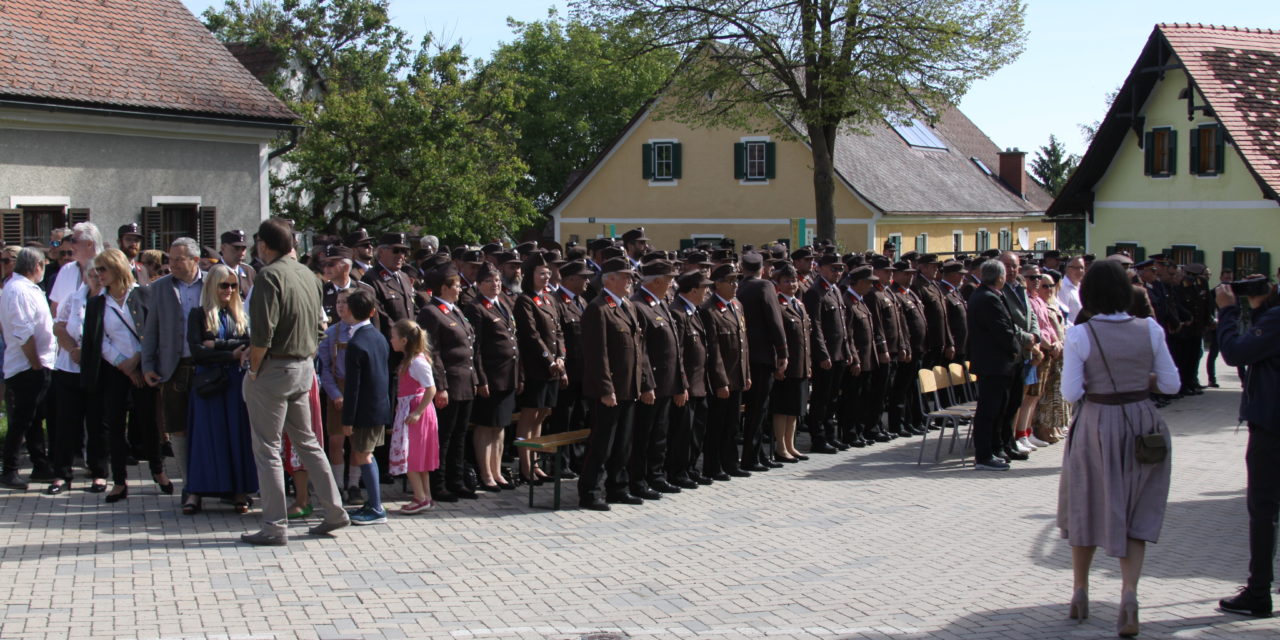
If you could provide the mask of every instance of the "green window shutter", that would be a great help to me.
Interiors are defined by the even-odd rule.
[[[1215,166],[1216,172],[1220,174],[1224,172],[1225,166],[1225,129],[1220,125],[1216,127],[1215,136]]]
[[[1202,250],[1195,250],[1193,253],[1193,262],[1199,264],[1205,264],[1205,252]]]
[[[1148,131],[1144,133],[1144,175],[1153,175],[1154,157],[1154,132]]]
[[[648,180],[653,178],[653,145],[647,143],[642,145],[642,178]]]
[[[681,143],[672,143],[672,178],[677,180],[682,177],[682,147]]]
[[[1234,271],[1235,267],[1235,254],[1234,250],[1222,251],[1221,260],[1220,271],[1230,270]]]
[[[1170,129],[1168,132],[1169,147],[1168,152],[1168,175],[1176,175],[1177,145],[1177,130]]]
[[[1135,262],[1140,262],[1146,259],[1146,252],[1144,247],[1139,246],[1135,248],[1135,255],[1132,257]]]
[[[741,180],[746,178],[746,147],[745,143],[734,143],[734,148],[733,152],[734,160],[734,178]]]
[[[1258,256],[1258,272],[1271,278],[1272,275],[1270,265],[1270,254],[1267,252],[1260,252]]]
[[[1105,249],[1105,255],[1101,257],[1104,258],[1116,254],[1118,250],[1115,245],[1108,245]]]
[[[772,142],[766,142],[766,179],[772,179],[776,178],[776,143]]]
[[[1189,165],[1189,170],[1191,174],[1199,175],[1205,169],[1200,166],[1200,141],[1201,133],[1199,128],[1191,130]]]
[[[694,248],[694,243],[693,239],[689,238],[681,238],[679,241],[679,247],[681,251]]]

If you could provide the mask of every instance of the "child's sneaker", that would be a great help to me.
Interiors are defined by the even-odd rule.
[[[387,523],[387,515],[385,510],[376,510],[368,506],[364,506],[350,513],[350,518],[353,525],[361,526],[365,525],[382,524]]]

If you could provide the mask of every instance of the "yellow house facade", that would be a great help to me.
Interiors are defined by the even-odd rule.
[[[1252,102],[1247,114],[1237,107],[1237,98],[1255,91],[1247,83],[1258,74],[1247,65],[1261,58],[1249,54],[1269,50],[1280,56],[1280,34],[1218,27],[1161,24],[1156,27],[1078,169],[1050,210],[1050,216],[1085,216],[1087,247],[1099,254],[1123,250],[1138,258],[1165,252],[1178,264],[1201,263],[1216,272],[1225,267],[1241,272],[1271,273],[1270,252],[1280,247],[1280,206],[1275,187],[1280,168],[1264,138],[1276,134],[1258,126],[1256,109],[1279,111],[1280,91],[1273,89],[1274,69],[1261,76],[1257,90],[1272,99]]]
[[[672,250],[704,242],[761,245],[781,241],[793,247],[814,242],[816,229],[811,151],[800,132],[786,137],[765,133],[772,128],[763,125],[752,131],[695,127],[655,116],[651,104],[635,117],[615,142],[564,191],[551,212],[554,238],[561,243],[619,236],[630,228],[643,227],[653,247]],[[914,120],[909,125],[872,127],[867,135],[848,133],[836,137],[836,243],[844,252],[879,250],[890,240],[904,251],[918,248],[939,254],[970,253],[987,248],[1048,249],[1054,246],[1054,225],[1042,219],[1050,198],[1026,175],[1021,152],[1010,152],[1007,172],[1017,173],[1017,179],[1003,180],[996,170],[1004,154],[956,109],[947,109],[933,126]]]

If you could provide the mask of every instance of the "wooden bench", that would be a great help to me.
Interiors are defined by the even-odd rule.
[[[532,438],[516,440],[515,446],[530,450],[534,455],[534,463],[538,465],[538,454],[548,454],[551,462],[550,470],[554,485],[553,510],[558,510],[561,505],[561,482],[563,471],[567,465],[567,453],[563,448],[586,441],[591,429],[583,429],[574,431],[544,435]],[[534,483],[529,483],[529,506],[534,508]]]

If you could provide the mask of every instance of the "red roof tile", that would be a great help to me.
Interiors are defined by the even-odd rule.
[[[1259,178],[1271,186],[1274,191],[1280,191],[1280,31],[1235,28],[1195,24],[1160,24],[1159,29],[1229,134],[1241,154]]]
[[[255,120],[292,121],[298,117],[269,91],[177,0],[0,0],[0,97],[32,99],[49,102],[102,105],[149,111],[172,111]]]

